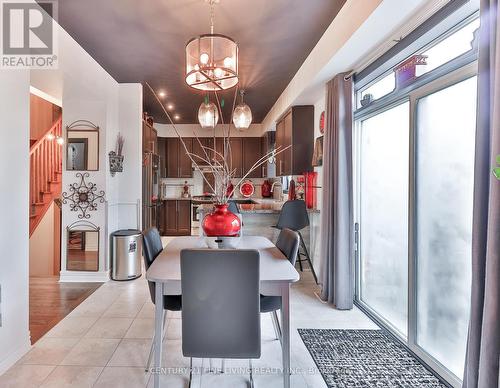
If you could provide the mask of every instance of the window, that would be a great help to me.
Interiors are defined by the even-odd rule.
[[[361,279],[360,296],[362,300],[405,337],[407,333],[407,327],[408,251],[408,190],[409,102],[384,111],[361,122],[360,173],[360,188],[361,192],[360,225]]]
[[[416,204],[417,218],[416,254],[417,258],[417,344],[448,368],[457,376],[462,376],[468,325],[468,319],[470,303],[471,267],[472,207],[477,77],[473,77],[418,99],[416,108],[417,112],[416,130],[417,142]]]
[[[396,84],[395,74],[391,71],[390,73],[374,83],[364,90],[360,94],[362,100],[366,95],[370,94],[372,99],[375,100],[380,98],[394,91]],[[358,108],[362,105],[359,103]]]
[[[438,42],[424,42],[417,52],[428,56],[427,65],[417,65],[416,77],[405,83],[403,88],[395,87],[394,72],[388,73],[383,64],[373,72],[386,74],[371,82],[366,77],[357,93],[358,102],[369,93],[376,101],[368,106],[359,106],[355,113],[355,216],[358,244],[356,255],[356,303],[454,387],[460,387],[463,370],[470,304],[471,275],[472,205],[473,192],[477,86],[477,50],[471,43],[480,20],[467,17]]]
[[[460,29],[443,40],[422,53],[423,55],[427,56],[427,65],[417,66],[415,75],[420,76],[442,65],[472,49],[472,44],[474,37],[474,33],[479,27],[479,19],[475,19],[470,23]]]

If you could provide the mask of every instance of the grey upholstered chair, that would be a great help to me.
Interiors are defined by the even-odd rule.
[[[290,263],[294,266],[297,259],[299,248],[300,238],[298,233],[287,228],[281,230],[276,243],[276,247],[286,256]],[[272,320],[277,339],[282,340],[281,331],[277,314],[277,310],[281,309],[281,296],[267,296],[261,295],[260,302],[261,307],[260,308],[261,313],[271,313]]]
[[[302,261],[307,261],[317,284],[318,282],[317,277],[311,261],[310,256],[301,233],[300,231],[309,225],[309,219],[306,206],[305,201],[301,200],[291,200],[284,203],[279,216],[278,222],[274,227],[278,229],[288,228],[298,233],[300,238],[300,245],[302,246],[303,252],[299,251],[297,260],[301,271],[303,271]],[[306,257],[306,260],[301,259],[301,255]]]
[[[143,254],[146,271],[162,251],[163,247],[160,234],[157,229],[153,227],[143,232]],[[182,299],[181,295],[165,295],[163,298],[163,310],[180,311],[182,307]],[[148,284],[152,303],[155,304],[155,283],[148,280]],[[153,339],[147,363],[146,371],[148,370],[151,362],[154,349],[154,337]],[[166,316],[166,312],[164,311],[163,320],[164,327],[165,326]]]
[[[181,251],[181,280],[183,309],[182,310],[182,347],[183,355],[190,358],[190,386],[192,378],[192,358],[250,359],[250,383],[253,388],[252,364],[251,359],[260,358],[261,349],[260,302],[259,290],[260,276],[260,258],[258,250],[236,250],[186,249]]]

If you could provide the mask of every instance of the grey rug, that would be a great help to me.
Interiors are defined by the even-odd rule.
[[[343,330],[321,329],[298,329],[299,333],[329,388],[367,388],[371,387],[384,388],[400,387],[409,388],[441,388],[446,387],[400,344],[396,342],[382,330]]]

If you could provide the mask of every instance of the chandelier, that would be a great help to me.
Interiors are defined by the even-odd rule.
[[[202,128],[214,128],[218,121],[219,115],[217,107],[213,102],[209,102],[207,98],[200,106],[198,112],[198,119],[200,124]]]
[[[236,106],[233,113],[233,123],[238,130],[248,129],[252,121],[252,113],[250,107],[243,101],[245,92],[244,90],[240,90],[241,99],[241,103]]]
[[[210,34],[206,34],[190,39],[186,45],[186,83],[191,87],[199,90],[208,91],[216,91],[225,90],[233,87],[238,84],[238,45],[234,40],[224,35],[214,33],[214,6],[220,0],[204,0],[210,4],[211,9],[210,13],[211,29]]]

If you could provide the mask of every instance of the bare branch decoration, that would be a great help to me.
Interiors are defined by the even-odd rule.
[[[214,125],[214,138],[213,147],[208,147],[203,145],[197,133],[193,130],[194,136],[204,155],[198,155],[189,151],[184,140],[170,115],[157,94],[150,85],[146,82],[147,86],[155,98],[173,128],[183,147],[186,154],[191,161],[195,169],[200,172],[204,180],[215,195],[215,200],[216,204],[226,204],[238,186],[246,180],[251,173],[263,165],[271,156],[275,156],[291,147],[279,147],[267,153],[256,161],[252,166],[237,182],[228,194],[227,189],[231,180],[235,178],[236,170],[232,168],[232,152],[230,143],[231,129],[231,119],[227,126],[226,132],[220,101],[217,92],[214,92],[217,105],[220,114],[222,126],[222,153],[216,150],[216,130]],[[214,182],[213,186],[202,171],[199,162],[208,166],[210,171],[214,176]],[[237,96],[237,89],[236,87],[233,103],[233,112]]]

